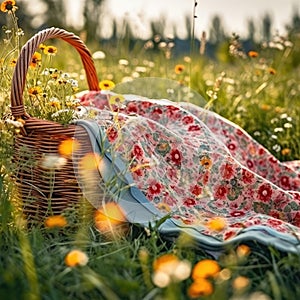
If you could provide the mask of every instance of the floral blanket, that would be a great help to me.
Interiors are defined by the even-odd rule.
[[[242,129],[219,115],[190,103],[177,103],[166,100],[153,100],[133,95],[124,95],[125,102],[115,105],[110,99],[115,94],[104,92],[88,92],[80,98],[81,104],[96,113],[94,120],[103,131],[114,152],[121,157],[127,168],[134,185],[149,202],[153,212],[157,211],[159,216],[171,215],[161,227],[162,232],[171,236],[181,231],[188,232],[199,241],[200,246],[212,250],[235,241],[253,240],[274,246],[284,251],[300,252],[300,162],[282,163]]]

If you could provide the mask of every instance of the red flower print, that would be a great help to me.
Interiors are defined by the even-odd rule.
[[[179,110],[179,108],[172,105],[168,105],[167,107],[166,105],[167,110],[166,113],[168,117],[173,117],[178,114],[177,113]]]
[[[111,142],[111,143],[115,141],[117,139],[118,135],[118,131],[112,126],[108,128],[107,128],[106,132],[109,142]]]
[[[225,232],[224,236],[224,240],[227,240],[235,236],[236,235],[235,231],[229,231]]]
[[[234,169],[232,165],[227,163],[225,165],[221,166],[220,170],[221,172],[221,176],[225,179],[231,179],[234,175]]]
[[[170,153],[171,159],[174,164],[179,165],[181,164],[181,154],[179,150],[177,149],[172,149]]]
[[[239,129],[236,129],[236,134],[240,136],[243,135],[243,131]]]
[[[300,227],[300,212],[296,212],[292,221],[292,224],[298,227]]]
[[[252,161],[251,160],[247,160],[246,163],[249,169],[252,169],[254,165]]]
[[[242,211],[238,210],[240,211],[236,210],[235,211],[231,211],[230,214],[232,217],[238,217],[246,215],[245,214],[245,213],[246,212]]]
[[[152,112],[154,114],[162,114],[162,111],[160,107],[155,107]]]
[[[234,151],[236,149],[236,145],[233,143],[229,143],[227,146],[227,147],[230,151]]]
[[[182,120],[183,123],[187,125],[188,124],[190,124],[194,122],[194,118],[192,116],[186,115],[188,116],[184,116]]]
[[[197,196],[201,195],[202,191],[202,187],[198,185],[196,185],[191,189],[192,195],[193,193],[196,197]]]
[[[197,203],[195,199],[191,198],[187,198],[183,201],[183,205],[188,207],[192,207],[196,205],[196,203]]]
[[[137,159],[141,159],[142,158],[144,153],[142,148],[138,145],[136,143],[133,147],[133,151],[132,152],[133,156],[137,158]]]
[[[138,109],[136,103],[132,102],[129,102],[126,106],[127,112],[128,114],[133,113],[137,113],[138,111]]]
[[[199,125],[192,125],[188,127],[188,131],[190,132],[195,131],[200,131],[201,129]]]
[[[215,191],[214,197],[217,199],[225,199],[228,192],[228,188],[225,186],[217,186],[216,190]]]
[[[273,156],[272,155],[269,159],[270,162],[273,163],[278,163],[278,160]]]
[[[283,222],[281,220],[275,219],[269,219],[267,222],[268,225],[276,227],[282,225]]]
[[[290,187],[289,177],[287,176],[282,176],[280,179],[281,186],[285,188],[286,189],[290,189],[291,185]]]
[[[258,190],[258,197],[261,201],[265,202],[269,202],[271,198],[272,194],[272,189],[270,185],[271,184],[265,183],[261,185]]]
[[[148,188],[148,193],[151,195],[155,195],[160,194],[163,187],[159,182],[152,182]]]
[[[239,222],[235,223],[234,223],[230,225],[230,227],[235,228],[245,228],[245,225],[243,223]]]
[[[254,182],[255,178],[254,174],[246,169],[242,169],[242,181],[247,184],[250,184]]]

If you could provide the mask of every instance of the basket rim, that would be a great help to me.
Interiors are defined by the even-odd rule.
[[[39,45],[49,39],[57,38],[65,41],[75,48],[79,54],[84,68],[88,85],[90,91],[100,91],[99,82],[95,65],[89,50],[82,40],[78,36],[71,32],[65,30],[61,28],[52,27],[40,31],[33,36],[25,43],[20,52],[14,71],[11,84],[11,92],[10,96],[11,104],[10,106],[12,114],[16,119],[20,118],[25,120],[24,128],[27,124],[28,119],[32,119],[31,125],[37,123],[39,121],[49,125],[52,124],[54,127],[55,122],[38,119],[31,116],[26,112],[24,104],[23,95],[28,69],[33,56]],[[25,128],[22,133],[26,132]]]

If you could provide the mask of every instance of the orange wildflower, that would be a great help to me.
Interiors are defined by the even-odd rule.
[[[80,250],[72,250],[66,255],[65,260],[65,264],[70,267],[81,266],[83,266],[87,264],[88,262],[88,257],[85,253]]]
[[[14,4],[16,4],[14,0],[7,0],[2,2],[0,10],[3,12],[6,12],[10,13],[14,12],[19,8]]]
[[[204,278],[213,277],[217,275],[220,271],[221,270],[219,264],[214,260],[209,259],[205,259],[200,261],[194,266],[192,273],[192,277],[194,280],[198,280],[200,278]]]
[[[99,165],[101,161],[101,157],[96,153],[88,153],[81,159],[80,163],[80,167],[81,169],[86,171],[90,171],[98,169]]]
[[[246,245],[242,244],[243,245],[239,245],[236,250],[236,252],[239,257],[244,257],[249,255],[251,251],[250,247]]]
[[[210,230],[217,231],[221,231],[225,228],[227,224],[225,219],[220,217],[216,217],[209,220],[206,225]]]
[[[30,65],[30,67],[34,68],[40,65],[41,59],[41,54],[37,52],[36,51],[32,57]]]
[[[121,208],[117,203],[113,202],[108,202],[110,203],[105,204],[102,208],[97,210],[94,217],[95,223],[96,228],[102,232],[112,232],[115,228],[116,230],[116,226],[126,222],[125,214]]]
[[[240,290],[244,289],[248,286],[249,286],[250,281],[249,278],[248,278],[244,276],[239,276],[237,277],[233,280],[232,285],[235,290]]]
[[[58,147],[58,151],[60,155],[69,157],[70,156],[71,156],[73,152],[79,150],[80,146],[80,144],[77,140],[73,138],[69,138],[61,142]]]
[[[177,64],[175,67],[175,72],[176,74],[180,74],[184,71],[185,67],[185,66],[181,64]]]
[[[162,288],[168,286],[172,282],[178,282],[182,281],[186,279],[190,276],[191,269],[191,265],[189,261],[185,260],[180,260],[176,255],[172,254],[164,254],[156,259],[153,264],[153,268],[154,272],[152,276],[153,283],[157,286]]]
[[[44,223],[47,228],[62,227],[66,226],[67,225],[67,221],[65,217],[61,215],[57,215],[53,216],[49,216],[48,219],[47,217]]]
[[[258,52],[254,51],[249,51],[248,53],[249,57],[255,58],[258,57],[259,53],[258,55]]]
[[[195,299],[193,298],[198,298],[202,296],[208,296],[212,294],[213,292],[213,286],[211,282],[204,278],[199,278],[191,284],[188,289],[188,294],[190,298]]]
[[[272,75],[274,75],[278,72],[273,68],[271,67],[269,68],[268,69],[268,73]]]
[[[290,154],[291,153],[291,149],[287,148],[283,148],[281,151],[281,154],[284,156],[286,156]]]

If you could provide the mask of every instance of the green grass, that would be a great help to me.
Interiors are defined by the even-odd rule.
[[[192,282],[191,278],[172,284],[165,288],[157,288],[152,281],[153,263],[157,258],[167,253],[176,254],[180,260],[188,260],[193,266],[200,260],[213,257],[209,254],[188,245],[184,236],[173,242],[164,240],[154,227],[149,233],[141,228],[131,226],[126,235],[116,239],[110,239],[95,229],[92,213],[87,213],[85,203],[78,210],[68,213],[68,225],[63,228],[46,229],[42,224],[28,228],[20,219],[20,212],[14,207],[16,191],[11,176],[17,171],[12,163],[13,146],[13,136],[18,129],[4,121],[9,117],[9,96],[12,71],[10,60],[16,57],[19,50],[12,37],[11,43],[2,49],[1,58],[6,58],[1,64],[0,97],[1,132],[0,163],[0,299],[148,299],[188,299],[188,289]],[[165,51],[149,52],[137,46],[131,52],[125,47],[116,51],[112,48],[101,49],[106,53],[106,57],[95,61],[100,80],[109,79],[117,83],[136,77],[159,77],[181,82],[201,94],[210,108],[240,125],[281,160],[300,159],[300,83],[299,61],[299,38],[291,37],[294,46],[281,51],[269,48],[260,50],[257,58],[232,57],[226,51],[222,52],[223,61],[211,61],[199,55],[191,57],[168,58]],[[264,247],[251,241],[250,245],[251,253],[242,259],[238,258],[234,247],[226,249],[217,260],[224,274],[213,280],[214,293],[204,299],[298,299],[300,292],[299,282],[300,274],[300,255],[281,253],[270,247]],[[59,54],[51,60],[46,60],[44,67],[55,67],[71,74],[73,78],[77,79],[81,88],[86,88],[86,82],[81,79],[82,67],[73,49],[57,43]],[[49,118],[58,107],[45,105],[46,101],[35,107],[26,90],[25,99],[29,112],[39,118]],[[70,268],[65,263],[66,254],[73,249],[79,249],[86,253],[89,259],[87,265]],[[70,95],[74,91],[68,86],[61,91],[45,80],[43,86],[49,97]],[[243,289],[233,288],[234,279],[240,276],[248,278],[249,284]],[[41,78],[39,73],[31,70],[28,76],[28,88],[36,85],[37,80]],[[185,68],[182,73],[176,74],[174,69],[177,64],[183,64]],[[93,50],[99,50],[98,46],[90,45]],[[203,105],[202,100],[196,104]],[[41,95],[39,101],[44,99]]]

